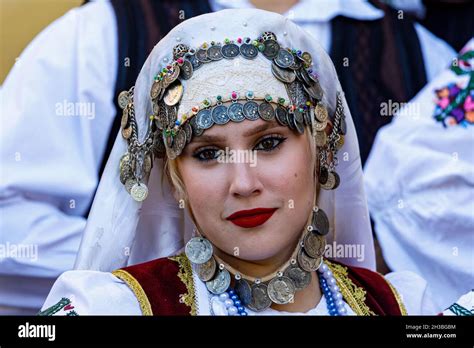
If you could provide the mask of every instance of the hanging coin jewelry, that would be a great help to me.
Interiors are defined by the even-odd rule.
[[[263,283],[259,283],[257,284],[253,284],[251,288],[252,299],[248,306],[251,310],[256,311],[261,311],[266,309],[270,307],[273,301],[268,297],[267,285]]]
[[[198,276],[201,280],[205,282],[211,280],[214,276],[216,272],[217,267],[217,263],[213,257],[211,257],[207,262],[200,264],[197,265],[197,272]]]
[[[294,282],[289,278],[285,276],[280,276],[272,279],[268,284],[268,290],[267,288],[269,298],[276,304],[285,304],[289,303],[294,300],[294,297],[296,289]]]
[[[198,264],[202,264],[208,261],[212,256],[213,252],[213,248],[211,243],[206,239],[202,237],[192,237],[187,243],[185,247],[185,253],[189,260],[193,263]]]
[[[209,291],[214,294],[220,294],[225,292],[229,287],[231,283],[231,277],[229,272],[225,269],[219,269],[215,277],[211,280],[206,282],[206,286]]]
[[[176,80],[167,90],[165,95],[163,99],[164,103],[169,106],[173,106],[177,104],[181,100],[183,93],[183,87],[180,81]]]
[[[296,290],[301,290],[307,287],[310,283],[312,278],[311,273],[306,271],[302,269],[297,265],[296,264],[292,264],[285,270],[284,275],[289,278],[292,279],[295,285]]]

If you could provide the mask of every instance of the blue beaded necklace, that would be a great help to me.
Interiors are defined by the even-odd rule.
[[[319,268],[318,271],[320,286],[326,300],[327,308],[330,316],[343,316],[347,315],[347,312],[340,289],[332,272],[327,265],[323,262]],[[247,316],[248,314],[240,299],[233,289],[229,287],[227,291],[219,295],[215,295],[211,297],[211,307],[213,315],[243,316]]]

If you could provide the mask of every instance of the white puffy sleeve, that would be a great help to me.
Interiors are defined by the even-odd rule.
[[[437,315],[440,311],[436,307],[432,300],[432,296],[427,283],[424,279],[413,272],[407,271],[402,271],[398,272],[393,272],[385,275],[386,280],[395,288],[400,296],[401,301],[405,307],[408,315]]]
[[[112,273],[95,271],[69,271],[64,273],[57,279],[46,300],[39,315],[67,315],[71,316],[78,315],[140,315],[142,314],[138,300],[130,289],[123,281],[116,277]]]

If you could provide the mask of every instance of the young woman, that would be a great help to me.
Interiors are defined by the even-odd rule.
[[[120,95],[119,102],[124,109],[121,134],[117,139],[96,195],[74,271],[63,273],[54,286],[40,314],[221,315],[292,314],[343,315],[397,315],[434,313],[427,298],[425,282],[413,273],[396,273],[385,278],[374,271],[374,255],[370,226],[362,183],[360,159],[353,123],[332,62],[312,37],[286,18],[276,14],[258,10],[226,10],[193,18],[176,27],[152,51],[133,89]]]

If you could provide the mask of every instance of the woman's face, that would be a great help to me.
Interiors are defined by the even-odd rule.
[[[230,122],[225,125],[215,125],[204,132],[202,136],[193,138],[178,159],[178,169],[184,184],[190,206],[202,234],[208,238],[220,251],[244,260],[261,261],[277,257],[281,253],[294,248],[312,208],[314,193],[313,169],[315,157],[311,150],[310,142],[306,135],[300,135],[286,127],[280,125],[275,121],[270,122],[259,119],[255,121],[246,120],[240,123]],[[269,208],[275,210],[269,219],[262,223],[265,217],[260,214],[260,219],[249,217],[232,221],[227,218],[237,212],[256,208]],[[236,151],[233,158],[225,155],[219,157],[219,150],[226,151],[226,146],[230,156],[236,150],[244,150],[239,158]]]

